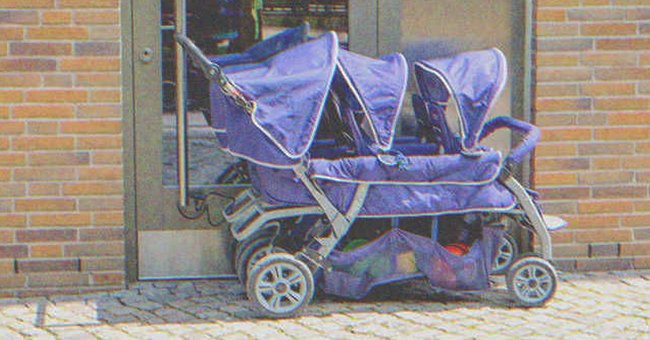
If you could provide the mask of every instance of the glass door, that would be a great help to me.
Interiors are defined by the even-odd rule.
[[[188,193],[190,206],[207,197],[208,212],[195,220],[183,215],[179,209],[179,185],[177,159],[176,101],[178,91],[175,38],[176,15],[183,15],[187,26],[187,36],[208,55],[241,52],[257,42],[290,27],[295,27],[306,21],[310,22],[313,36],[327,30],[336,30],[343,45],[347,47],[348,7],[347,0],[282,1],[278,0],[146,0],[132,2],[134,61],[133,69],[135,184],[135,215],[137,239],[137,263],[139,279],[151,279],[225,276],[232,273],[230,251],[232,243],[228,229],[221,215],[221,209],[240,191],[247,187],[246,181],[231,175],[238,170],[239,161],[223,151],[203,114],[211,109],[209,105],[208,82],[198,70],[188,66],[186,70],[184,96],[187,112],[187,128],[186,141]],[[184,14],[176,13],[176,4],[182,2],[186,10]]]

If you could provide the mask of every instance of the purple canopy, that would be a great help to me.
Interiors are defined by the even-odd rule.
[[[494,48],[489,50],[464,53],[449,58],[421,61],[415,64],[415,70],[418,86],[423,99],[429,103],[441,105],[447,104],[452,94],[457,105],[461,126],[461,139],[463,150],[469,150],[474,149],[478,141],[478,137],[486,120],[489,110],[503,89],[507,79],[507,64],[506,59],[502,52]]]
[[[407,83],[408,68],[403,56],[396,54],[377,60],[339,50],[337,36],[331,32],[310,41],[291,47],[300,36],[301,30],[274,43],[262,42],[263,48],[257,46],[240,55],[213,58],[214,63],[224,63],[224,72],[245,97],[255,102],[256,108],[250,116],[224,95],[217,84],[211,84],[211,121],[223,146],[235,155],[265,166],[278,167],[289,167],[299,163],[313,142],[330,89],[350,99],[351,110],[362,112],[369,124],[374,143],[379,149],[390,150]],[[343,80],[333,89],[335,75]],[[280,52],[276,49],[289,46]]]

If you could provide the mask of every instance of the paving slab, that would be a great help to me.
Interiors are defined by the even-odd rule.
[[[546,307],[526,309],[514,306],[504,287],[502,278],[495,278],[495,289],[480,293],[464,293],[432,291],[424,280],[395,284],[377,289],[362,301],[351,301],[318,294],[302,315],[289,319],[274,320],[264,318],[252,309],[241,286],[236,281],[218,280],[201,280],[140,282],[123,291],[43,298],[0,300],[0,339],[36,338],[41,339],[265,339],[353,339],[434,338],[448,339],[485,338],[511,338],[650,339],[650,271],[562,274],[556,297]]]

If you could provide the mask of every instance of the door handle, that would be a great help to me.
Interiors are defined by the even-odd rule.
[[[151,62],[152,62],[154,53],[152,49],[150,48],[144,48],[139,54],[139,60],[143,63],[147,64]]]

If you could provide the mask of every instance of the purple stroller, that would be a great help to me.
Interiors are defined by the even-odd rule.
[[[534,147],[541,135],[536,127],[504,116],[486,122],[487,114],[506,82],[506,60],[498,49],[461,54],[451,58],[422,61],[414,65],[419,94],[412,97],[419,135],[412,137],[395,137],[407,85],[408,63],[399,53],[376,60],[340,49],[336,34],[328,33],[313,39],[307,38],[305,26],[287,31],[260,43],[244,53],[208,59],[190,40],[180,34],[176,38],[199,68],[211,79],[211,111],[208,116],[223,149],[246,162],[245,171],[252,185],[236,197],[222,212],[237,243],[233,263],[252,303],[267,316],[284,317],[296,314],[311,302],[316,286],[329,294],[359,299],[379,284],[425,276],[433,287],[456,290],[482,290],[490,288],[489,275],[495,271],[505,272],[508,289],[518,305],[529,307],[544,305],[555,293],[558,277],[551,263],[551,241],[548,230],[564,226],[563,221],[543,215],[533,199],[534,194],[519,184],[509,173],[510,165],[521,161]],[[505,236],[505,219],[534,232],[539,241],[539,255],[514,256],[512,240]],[[479,143],[488,135],[503,127],[522,133],[523,141],[506,156]],[[449,126],[444,114],[457,114],[458,132]],[[454,245],[464,247],[460,253],[451,250]]]

